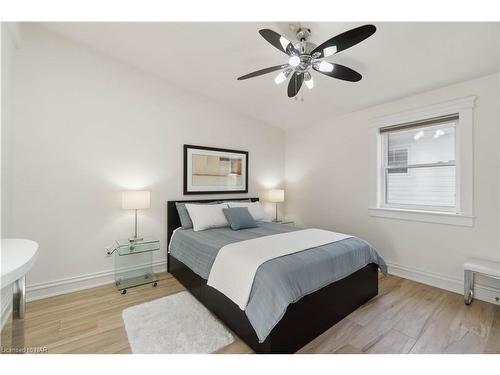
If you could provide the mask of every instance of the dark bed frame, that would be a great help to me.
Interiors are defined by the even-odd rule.
[[[342,279],[328,285],[302,298],[298,301],[289,305],[284,316],[273,329],[264,342],[259,343],[257,336],[245,313],[230,299],[215,289],[207,285],[207,281],[195,273],[183,263],[174,257],[167,253],[167,269],[190,293],[230,328],[257,353],[294,353],[308,343],[372,298],[378,294],[378,266],[373,263]],[[167,236],[168,245],[174,230],[181,226],[175,203],[179,202],[206,203],[218,199],[192,200],[167,201],[167,221],[168,225]],[[231,201],[244,200],[248,198],[224,199],[224,201]],[[258,201],[258,198],[249,198],[253,201]]]

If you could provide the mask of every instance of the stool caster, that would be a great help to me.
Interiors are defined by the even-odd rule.
[[[464,273],[464,301],[466,305],[470,305],[473,299],[474,295],[474,274],[475,273],[470,270],[465,270]]]
[[[157,286],[157,282],[156,281],[153,283],[153,287],[156,287]]]
[[[125,289],[123,290],[122,290],[121,294],[123,295],[127,293],[127,290]]]
[[[473,290],[469,290],[464,297],[464,301],[466,305],[470,305],[473,299]]]

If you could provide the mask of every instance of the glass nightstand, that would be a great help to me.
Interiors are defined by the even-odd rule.
[[[124,295],[129,288],[151,283],[155,287],[159,279],[154,273],[152,267],[152,252],[160,249],[160,241],[153,238],[144,238],[144,239],[132,242],[128,240],[122,240],[116,241],[114,249],[108,249],[108,254],[115,253],[115,283],[118,288]]]

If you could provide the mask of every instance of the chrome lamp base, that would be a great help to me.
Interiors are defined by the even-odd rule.
[[[135,215],[134,236],[129,238],[129,242],[135,242],[143,240],[143,237],[139,237],[137,233],[137,214],[138,210],[136,208],[135,211]]]

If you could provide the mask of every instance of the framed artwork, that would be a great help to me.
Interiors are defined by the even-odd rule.
[[[184,195],[197,194],[214,194],[237,193],[248,193],[248,152],[235,150],[209,147],[190,145],[184,145]]]

